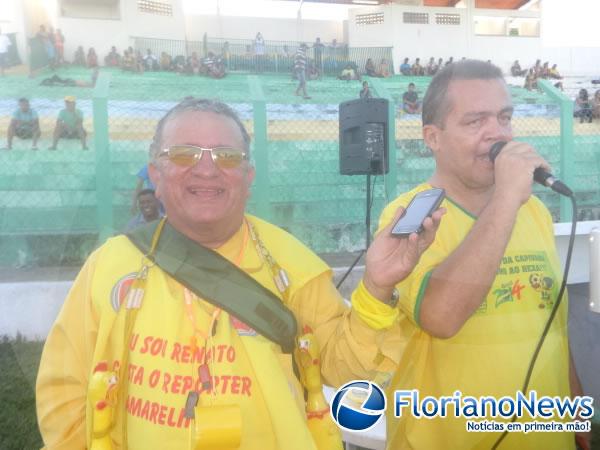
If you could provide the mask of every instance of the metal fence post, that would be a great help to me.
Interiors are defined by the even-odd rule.
[[[109,132],[108,113],[108,98],[110,79],[110,75],[106,73],[101,73],[98,78],[96,84],[93,94],[93,110],[94,144],[96,159],[95,175],[96,181],[96,200],[97,224],[99,235],[99,243],[102,243],[113,234],[114,228],[112,205],[112,183],[110,172]]]
[[[560,177],[563,182],[569,186],[573,186],[574,178],[574,147],[573,124],[573,101],[563,93],[554,87],[551,82],[544,80],[538,80],[538,86],[555,101],[559,103],[560,109]],[[560,222],[566,222],[571,220],[571,203],[569,199],[564,196],[560,196]]]
[[[388,100],[388,120],[389,124],[388,129],[388,144],[389,172],[385,178],[385,183],[386,197],[389,199],[395,199],[397,186],[397,161],[396,138],[395,103],[393,98],[381,80],[376,78],[367,78],[373,87],[376,94],[380,97]]]
[[[253,108],[254,150],[254,157],[256,173],[254,184],[254,190],[256,197],[256,209],[258,216],[267,221],[271,220],[271,213],[269,201],[269,178],[268,163],[269,157],[268,152],[267,123],[266,102],[260,81],[257,76],[249,75],[248,80]]]

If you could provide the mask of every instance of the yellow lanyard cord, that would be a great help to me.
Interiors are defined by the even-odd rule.
[[[127,449],[127,425],[126,396],[128,392],[128,384],[127,367],[129,360],[129,344],[138,311],[141,307],[149,269],[154,266],[154,255],[163,229],[168,218],[165,215],[160,221],[154,233],[152,238],[150,251],[142,257],[142,265],[129,289],[124,301],[126,310],[124,333],[124,340],[123,344],[119,370],[119,381],[117,395],[119,410],[123,415],[122,420],[122,448]]]

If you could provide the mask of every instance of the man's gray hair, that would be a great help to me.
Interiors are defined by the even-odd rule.
[[[246,153],[246,159],[249,159],[249,155],[251,138],[236,112],[228,105],[219,101],[215,100],[187,97],[167,112],[158,123],[156,129],[150,148],[150,160],[154,160],[162,150],[162,141],[164,128],[169,120],[171,120],[179,114],[190,111],[209,112],[227,117],[233,120],[239,128],[244,142],[244,149]]]
[[[444,127],[446,118],[452,107],[447,96],[448,87],[451,82],[455,80],[485,80],[498,79],[504,81],[502,71],[496,66],[487,62],[479,60],[462,60],[462,61],[449,64],[437,73],[433,78],[424,97],[422,108],[422,126],[434,124],[441,128]]]

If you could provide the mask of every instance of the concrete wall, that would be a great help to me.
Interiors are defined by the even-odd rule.
[[[521,34],[530,34],[539,27],[544,25],[543,14],[537,11],[512,11],[469,8],[434,8],[394,4],[364,9],[353,9],[349,11],[348,30],[350,46],[394,46],[394,64],[396,69],[406,56],[412,60],[418,56],[425,62],[432,56],[446,59],[451,56],[456,60],[465,57],[484,59],[490,59],[504,70],[508,71],[513,61],[518,58],[523,66],[533,65],[536,59],[558,64],[559,69],[563,74],[597,75],[599,71],[597,62],[600,58],[600,47],[553,47],[545,46],[542,37],[518,36],[506,36],[509,28],[518,27]],[[384,15],[384,22],[376,25],[357,25],[356,15],[382,11]],[[408,24],[403,21],[403,12],[428,13],[431,21],[427,24]],[[439,25],[435,23],[434,17],[436,13],[445,13],[458,14],[460,18],[460,25]],[[514,19],[520,17],[527,19],[512,25],[508,25],[507,17]],[[536,25],[532,23],[532,19],[541,19]]]
[[[180,0],[171,0],[173,11],[173,16],[166,16],[143,13],[137,10],[137,0],[121,0],[118,6],[120,19],[108,19],[104,18],[92,19],[88,18],[84,19],[61,16],[59,10],[55,19],[57,28],[61,29],[66,39],[65,46],[65,55],[69,61],[72,57],[78,45],[82,45],[86,51],[90,47],[94,47],[101,61],[114,44],[122,54],[123,49],[133,44],[131,37],[136,36],[163,39],[185,40],[184,16]],[[103,10],[97,10],[100,16]]]
[[[320,37],[322,42],[327,43],[335,39],[339,42],[344,41],[344,22],[328,20],[304,20],[280,18],[279,19],[247,17],[219,16],[194,15],[185,17],[185,24],[188,40],[201,40],[205,31],[209,37],[236,39],[254,39],[257,32],[261,32],[265,40],[314,42],[316,37]]]

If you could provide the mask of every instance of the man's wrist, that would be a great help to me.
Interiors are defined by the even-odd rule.
[[[386,305],[393,306],[397,304],[399,296],[397,291],[394,286],[381,287],[372,282],[368,276],[363,276],[363,283],[368,292],[375,298]]]
[[[484,211],[488,210],[493,211],[494,216],[498,218],[501,216],[507,219],[511,218],[516,219],[518,212],[522,205],[521,199],[517,196],[504,195],[496,190]]]

